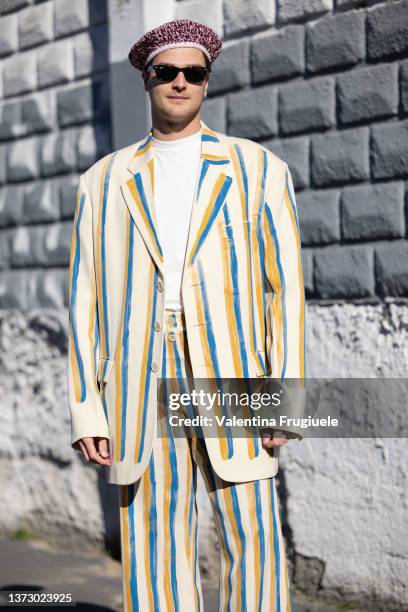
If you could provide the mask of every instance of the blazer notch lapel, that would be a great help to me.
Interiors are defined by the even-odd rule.
[[[131,158],[127,166],[131,176],[128,175],[121,186],[123,196],[130,213],[151,255],[162,274],[164,274],[164,264],[162,247],[159,237],[157,220],[154,199],[154,159],[152,151],[152,137],[150,133],[137,149],[135,154]]]
[[[190,225],[182,283],[186,282],[191,269],[206,238],[224,204],[233,180],[231,175],[232,167],[226,137],[208,128],[202,121],[201,160],[195,196],[192,209]]]

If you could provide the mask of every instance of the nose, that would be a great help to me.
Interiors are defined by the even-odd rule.
[[[186,82],[184,74],[182,71],[179,71],[179,72],[173,82],[173,86],[178,88],[187,86],[186,85]]]

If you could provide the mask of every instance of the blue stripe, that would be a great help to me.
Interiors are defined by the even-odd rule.
[[[265,568],[265,538],[263,522],[262,511],[262,506],[260,492],[260,483],[259,479],[254,481],[254,486],[256,505],[257,527],[259,535],[260,557],[261,574],[260,579],[260,584],[256,587],[258,591],[260,596],[258,608],[258,611],[261,612],[262,608],[262,602],[263,588]]]
[[[220,373],[215,338],[212,323],[209,307],[208,299],[202,265],[200,261],[198,261],[198,270],[200,282],[201,293],[203,304],[205,319],[206,324],[205,329],[210,350],[212,362],[217,380],[220,378]]]
[[[132,605],[132,611],[139,611],[139,602],[137,582],[137,568],[135,548],[136,547],[135,534],[134,508],[135,500],[135,483],[122,486],[127,486],[128,496],[128,506],[129,528],[129,539],[130,561],[130,586]]]
[[[248,220],[247,227],[247,237],[248,235],[247,249],[249,260],[250,273],[251,301],[251,314],[252,332],[255,348],[258,344],[256,336],[255,321],[253,297],[254,293],[253,289],[252,268],[252,251],[250,242],[251,230],[251,222],[249,218],[248,193],[248,179],[244,160],[240,146],[236,144],[234,146],[237,152],[240,163],[243,181],[245,197],[245,208],[246,220]]]
[[[148,136],[142,144],[138,147],[137,151],[140,151],[146,148],[149,143],[152,139],[153,138],[152,134],[149,134]]]
[[[171,486],[170,493],[171,498],[170,501],[169,527],[170,537],[170,552],[171,558],[170,562],[171,576],[171,586],[174,606],[176,611],[180,610],[180,606],[179,599],[177,581],[177,556],[175,534],[176,527],[175,522],[177,507],[179,481],[178,477],[177,458],[176,451],[172,429],[168,419],[166,419],[166,423],[170,453]]]
[[[151,217],[145,193],[141,176],[140,171],[134,175],[134,179],[139,195],[142,205],[144,211],[150,227],[152,231],[157,248],[161,256],[163,257],[162,249],[161,248],[154,224]]]
[[[70,313],[73,338],[81,385],[81,395],[80,402],[82,403],[86,398],[86,388],[84,374],[84,368],[79,346],[78,334],[77,332],[76,309],[77,289],[80,261],[80,225],[84,208],[85,194],[81,194],[78,214],[75,229],[76,240],[74,261],[73,265]]]
[[[203,141],[220,142],[218,138],[216,136],[208,134],[202,133],[202,135],[201,140]]]
[[[265,253],[262,232],[262,215],[264,204],[267,167],[268,162],[266,152],[263,150],[263,170],[261,186],[260,207],[258,211],[256,230],[259,253],[260,266],[261,272],[260,276],[261,280],[262,306],[262,311],[264,315],[263,321],[261,322],[264,326],[266,309],[265,288],[265,281],[263,272],[265,263]],[[264,372],[266,372],[266,369],[264,361],[258,351],[258,355]],[[265,348],[262,346],[260,350],[264,352]]]
[[[95,302],[95,318],[94,341],[94,376],[96,380],[97,378],[98,368],[99,364],[98,361],[98,354],[99,356],[98,349],[100,336],[99,335],[99,317],[97,299]]]
[[[130,223],[129,245],[128,258],[128,266],[126,284],[126,295],[124,313],[124,317],[122,341],[122,357],[121,380],[122,392],[121,421],[121,461],[124,460],[126,447],[126,433],[127,411],[128,389],[128,366],[129,344],[129,323],[131,312],[132,284],[133,274],[133,242],[134,224]]]
[[[269,206],[265,206],[269,227],[275,245],[276,259],[280,278],[282,289],[282,295],[281,299],[282,309],[283,329],[284,351],[284,357],[281,375],[281,383],[284,378],[286,369],[287,359],[287,331],[286,310],[285,295],[286,289],[285,284],[285,280],[281,262],[279,242]]]
[[[246,612],[247,608],[246,577],[246,540],[245,533],[243,529],[241,519],[240,506],[237,494],[236,487],[232,486],[230,488],[233,505],[234,514],[236,518],[237,528],[239,534],[242,547],[242,554],[240,558],[241,584],[241,592],[242,612]]]
[[[117,152],[115,152],[111,157],[104,179],[103,197],[102,216],[101,239],[101,249],[102,271],[102,289],[103,309],[103,313],[105,336],[105,343],[106,357],[110,358],[109,337],[109,321],[108,317],[107,294],[106,267],[106,258],[105,235],[106,214],[111,170],[112,168],[113,162]]]
[[[140,462],[143,455],[145,440],[145,434],[148,412],[148,401],[150,385],[150,379],[151,377],[150,370],[152,362],[154,334],[154,328],[152,324],[150,324],[150,333],[148,351],[147,368],[145,374],[145,391],[143,401],[143,417],[142,421],[141,444],[138,456],[138,462]],[[156,268],[154,268],[153,277],[153,300],[151,322],[156,320],[157,298],[157,281],[158,273]]]
[[[196,592],[197,598],[198,608],[198,612],[202,611],[201,610],[201,602],[200,595],[197,582],[198,566],[198,525],[196,521],[195,528],[195,533],[194,540],[195,544],[194,561],[194,584]],[[195,469],[195,473],[196,475],[196,471]]]
[[[156,483],[154,461],[154,456],[152,455],[150,462],[150,472],[151,494],[149,513],[149,551],[151,579],[151,586],[153,594],[155,610],[160,610],[159,600],[158,585],[157,560],[157,533],[158,525],[157,514]]]
[[[195,252],[192,254],[191,263],[193,263],[197,255],[199,249],[201,245],[208,233],[211,227],[213,222],[219,211],[224,201],[229,189],[232,182],[232,178],[228,176],[225,176],[224,182],[219,192],[207,223],[204,229],[196,246]]]
[[[209,167],[209,163],[208,160],[204,159],[203,158],[200,174],[197,193],[196,200],[198,199],[203,181],[207,173]]]
[[[227,207],[227,204],[223,208],[224,218],[226,226],[225,227],[229,242],[230,265],[232,282],[234,291],[233,298],[234,312],[237,326],[241,361],[243,369],[243,377],[245,378],[249,377],[248,360],[242,322],[239,295],[239,285],[238,264],[232,229],[230,223],[230,219]]]
[[[280,593],[280,552],[276,516],[276,511],[274,495],[274,483],[275,485],[274,477],[271,477],[269,480],[272,509],[273,525],[274,535],[273,533],[274,545],[275,576],[275,600],[277,608],[276,607],[277,612],[280,612],[281,608]]]

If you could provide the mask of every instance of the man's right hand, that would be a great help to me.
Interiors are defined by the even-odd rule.
[[[112,458],[110,457],[108,439],[103,437],[83,437],[74,444],[74,449],[81,451],[83,456],[87,462],[103,465],[110,466],[112,465]]]

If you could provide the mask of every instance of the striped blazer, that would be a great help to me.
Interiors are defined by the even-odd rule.
[[[72,235],[69,270],[69,313],[68,394],[72,428],[72,445],[84,436],[109,437],[113,463],[108,469],[108,482],[116,484],[130,484],[141,476],[148,463],[154,438],[157,434],[157,387],[162,355],[166,280],[154,204],[154,159],[151,131],[144,139],[105,156],[80,176]],[[181,287],[188,340],[194,378],[305,378],[305,305],[299,224],[292,178],[287,164],[259,143],[213,131],[201,119],[201,159],[193,206]],[[242,481],[271,477],[278,472],[279,449],[265,449],[258,438],[235,438],[231,444],[211,436],[205,442],[215,471],[225,480]],[[303,438],[300,431],[292,428],[299,440]]]

